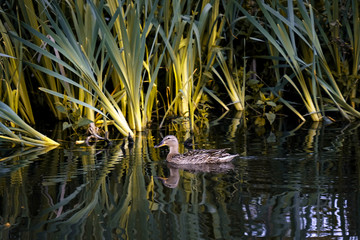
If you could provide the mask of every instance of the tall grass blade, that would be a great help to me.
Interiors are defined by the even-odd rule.
[[[22,129],[24,134],[28,135],[29,137],[24,136],[22,137],[13,133],[11,130],[2,123],[0,127],[2,129],[1,133],[8,135],[9,137],[3,136],[5,135],[0,135],[0,138],[7,139],[11,141],[22,143],[26,145],[38,146],[55,145],[60,145],[56,142],[40,133],[34,129],[22,120],[9,106],[4,103],[0,101],[0,118],[6,121],[8,121],[14,124]],[[25,137],[26,140],[22,139]]]

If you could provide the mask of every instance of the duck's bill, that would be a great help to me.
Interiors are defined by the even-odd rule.
[[[157,145],[154,146],[154,148],[158,148],[166,145],[165,144],[163,141],[161,142]]]

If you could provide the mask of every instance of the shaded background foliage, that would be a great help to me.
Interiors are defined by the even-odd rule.
[[[220,115],[230,109],[245,112],[244,116],[257,126],[272,125],[276,118],[286,115],[296,116],[303,121],[310,118],[314,121],[321,121],[329,115],[337,119],[345,118],[350,121],[360,117],[357,110],[360,48],[359,32],[360,24],[358,2],[354,0],[340,1],[227,1],[214,0],[194,1],[117,1],[113,0],[91,1],[32,1],[4,1],[1,6],[1,66],[3,70],[0,96],[2,101],[8,105],[27,123],[34,124],[36,119],[42,119],[45,111],[55,120],[65,121],[64,128],[76,129],[93,122],[107,131],[108,124],[112,124],[124,135],[144,130],[154,121],[163,124],[165,120],[184,123],[186,129],[193,131],[208,125],[209,114]],[[12,119],[2,117],[4,133],[17,130],[7,128]]]

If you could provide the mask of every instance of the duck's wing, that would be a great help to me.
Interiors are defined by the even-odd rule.
[[[196,149],[191,151],[190,151],[183,154],[183,156],[191,157],[192,156],[202,155],[205,154],[209,156],[215,156],[225,154],[223,153],[228,154],[225,152],[229,149]]]
[[[227,149],[197,149],[199,150],[194,150],[186,153],[178,157],[180,158],[176,161],[179,164],[192,164],[211,163],[215,163],[228,162],[232,160],[236,155],[231,155],[227,153]]]

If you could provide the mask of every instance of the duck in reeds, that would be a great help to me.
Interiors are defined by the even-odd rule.
[[[226,152],[228,149],[211,149],[209,150],[205,149],[197,150],[193,150],[183,154],[179,154],[179,145],[178,141],[176,137],[172,135],[167,135],[169,136],[164,137],[162,141],[154,147],[157,148],[164,146],[168,146],[170,150],[167,156],[166,160],[171,163],[178,164],[210,164],[230,162],[234,158],[239,154],[232,155]]]

